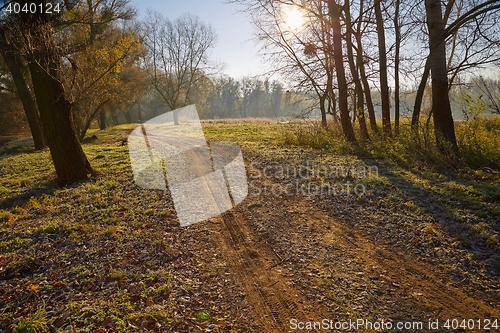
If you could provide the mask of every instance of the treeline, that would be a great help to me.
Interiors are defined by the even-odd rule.
[[[192,102],[196,105],[202,119],[253,118],[276,118],[280,119],[299,118],[315,118],[321,116],[319,101],[314,95],[298,90],[285,89],[283,83],[255,78],[235,79],[225,75],[217,75],[204,81],[204,86],[196,86],[193,90]],[[146,75],[140,67],[126,68],[121,69],[124,76],[133,76],[137,80],[125,80],[122,90],[130,93],[136,91],[137,98],[130,99],[122,94],[121,100],[109,101],[102,104],[98,112],[92,112],[90,117],[82,120],[87,123],[80,136],[84,136],[91,123],[102,128],[120,124],[146,121],[170,110],[161,100],[145,79]],[[451,89],[450,93],[455,119],[462,119],[479,115],[500,114],[500,80],[477,76]],[[2,86],[0,94],[0,134],[5,135],[29,132],[29,127],[21,101],[4,62],[0,59]],[[406,89],[400,92],[401,117],[411,117],[413,104],[415,99],[416,89]],[[432,103],[430,85],[428,85],[422,103],[422,114],[429,115]],[[379,91],[372,90],[375,115],[377,119],[381,118],[381,100]],[[338,121],[338,111],[334,102],[328,112],[331,118]],[[395,116],[394,95],[391,92],[391,117]],[[355,109],[355,98],[349,100],[350,111]]]
[[[279,119],[309,117],[318,116],[317,101],[301,92],[284,90],[283,85],[276,81],[263,81],[257,78],[244,78],[239,80],[223,75],[204,81],[205,87],[194,87],[191,102],[195,104],[202,119],[251,118],[274,118]],[[102,129],[110,126],[127,123],[144,122],[165,112],[171,111],[169,107],[163,103],[156,93],[145,83],[141,93],[134,99],[127,99],[122,96],[122,100],[105,101],[93,107],[88,99],[81,107],[78,103],[78,108],[85,108],[86,112],[75,109],[76,122],[81,129],[79,136],[82,140],[90,125],[98,126]],[[3,107],[0,111],[0,135],[5,135],[29,132],[29,127],[21,101],[16,93],[14,85],[10,76],[5,74],[4,84],[10,85],[0,95],[0,103]],[[122,89],[131,92],[136,88],[133,84],[125,84]]]
[[[497,0],[479,2],[474,0],[449,1],[427,0],[420,1],[394,0],[389,1],[375,0],[279,0],[275,1],[233,0],[244,5],[251,14],[256,30],[256,39],[262,44],[262,53],[273,65],[277,72],[288,79],[288,84],[316,95],[322,114],[323,125],[326,126],[327,114],[334,112],[336,105],[345,137],[352,142],[357,140],[353,127],[358,126],[361,138],[365,140],[378,136],[381,131],[384,137],[399,133],[399,121],[402,114],[402,96],[410,86],[416,87],[414,101],[410,109],[414,132],[418,133],[424,98],[430,95],[431,107],[425,118],[432,120],[436,139],[442,147],[449,146],[456,152],[457,146],[449,91],[463,83],[481,68],[498,66],[500,58],[499,10],[500,4]],[[381,130],[377,125],[373,91],[379,93],[382,124]],[[394,109],[394,117],[391,116],[391,103]]]

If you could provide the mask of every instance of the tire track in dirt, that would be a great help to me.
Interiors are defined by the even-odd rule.
[[[231,267],[236,279],[245,291],[247,300],[252,309],[254,317],[263,332],[283,332],[287,330],[290,318],[310,318],[316,320],[321,320],[326,312],[319,303],[314,306],[307,306],[308,302],[301,291],[294,288],[288,277],[292,273],[279,265],[282,260],[268,243],[262,242],[253,229],[251,224],[236,207],[232,211],[223,213],[218,224],[220,228],[218,243],[221,247],[225,258]]]

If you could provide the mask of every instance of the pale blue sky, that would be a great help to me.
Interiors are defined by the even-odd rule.
[[[132,0],[132,4],[137,8],[141,17],[144,16],[149,8],[159,12],[171,19],[174,19],[185,13],[189,12],[196,15],[201,18],[204,22],[209,23],[216,29],[218,37],[218,43],[211,53],[214,60],[225,63],[224,73],[236,78],[240,78],[244,76],[257,75],[265,72],[265,66],[257,55],[258,47],[252,39],[252,27],[248,15],[239,11],[243,8],[236,4],[227,4],[222,0]]]

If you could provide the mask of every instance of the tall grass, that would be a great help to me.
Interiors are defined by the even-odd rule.
[[[456,127],[456,131],[460,154],[467,164],[471,167],[475,168],[486,167],[494,169],[500,169],[500,116],[485,118],[478,117],[461,123]]]
[[[332,151],[340,154],[351,153],[354,151],[352,146],[346,141],[342,133],[342,128],[337,124],[331,121],[326,128],[322,127],[320,121],[308,121],[297,123],[285,124],[281,127],[283,140],[285,144],[307,147],[315,149]]]
[[[398,135],[388,136],[371,134],[371,140],[361,141],[355,146],[350,145],[344,138],[340,124],[332,122],[328,124],[327,128],[323,128],[318,120],[305,123],[282,125],[283,141],[288,144],[332,151],[339,154],[358,153],[376,158],[389,159],[409,168],[430,167],[439,169],[484,168],[500,169],[500,116],[487,118],[476,118],[456,123],[456,130],[459,155],[454,154],[451,149],[438,148],[433,129],[433,124],[422,122],[419,126],[418,134],[411,129],[411,123],[409,119],[403,119],[400,124],[400,130]],[[356,127],[357,137],[360,138],[359,128]]]

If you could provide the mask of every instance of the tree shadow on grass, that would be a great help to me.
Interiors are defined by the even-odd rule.
[[[402,198],[396,198],[405,200],[404,196],[414,202],[423,213],[431,217],[434,223],[438,223],[449,237],[458,243],[460,248],[468,252],[471,259],[480,267],[484,266],[489,273],[496,276],[500,276],[500,186],[480,180],[469,179],[454,171],[444,172],[415,172],[401,168],[402,172],[398,173],[382,166],[379,170],[379,175],[387,178],[391,186],[396,187],[402,194]],[[368,152],[363,150],[357,152],[358,158],[368,164],[378,160]],[[406,177],[405,172],[411,174]]]
[[[82,181],[74,183],[70,185],[59,186],[55,177],[43,181],[42,187],[35,187],[29,188],[19,193],[14,194],[10,196],[0,199],[0,209],[9,209],[14,208],[18,206],[21,207],[29,202],[32,198],[36,199],[45,195],[53,195],[57,191],[62,189],[66,189],[75,188],[80,186],[85,183],[91,180]]]

